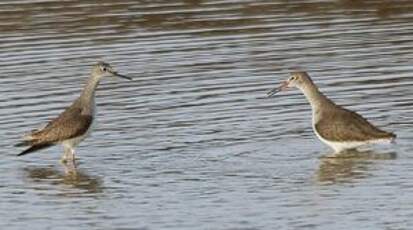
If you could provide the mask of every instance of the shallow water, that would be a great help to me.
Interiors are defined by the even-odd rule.
[[[409,229],[413,223],[413,198],[412,115],[413,3],[409,1],[288,1],[224,0],[206,1],[196,0],[174,1],[98,1],[37,1],[1,1],[0,7],[0,147],[3,157],[0,166],[0,229],[7,229],[106,229],[397,229]],[[335,158],[328,157],[331,150],[318,141],[311,129],[311,110],[303,96],[295,89],[268,100],[265,93],[296,69],[308,71],[323,92],[338,103],[358,112],[380,127],[398,133],[397,145],[378,145],[366,151]],[[97,60],[105,60],[114,65],[118,71],[134,78],[133,82],[110,80],[103,80],[97,94],[98,110],[98,124],[92,136],[78,147],[79,166],[76,172],[67,172],[58,162],[63,149],[55,147],[21,158],[15,156],[21,149],[13,147],[23,133],[40,126],[56,115],[76,97],[91,68]]]

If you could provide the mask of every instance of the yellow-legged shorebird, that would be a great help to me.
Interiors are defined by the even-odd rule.
[[[69,160],[74,161],[75,147],[91,132],[95,118],[96,105],[95,104],[95,91],[99,83],[102,78],[111,76],[123,78],[131,80],[131,78],[117,73],[109,64],[102,62],[98,62],[93,68],[90,76],[80,96],[56,118],[52,120],[42,129],[33,131],[25,136],[23,141],[15,146],[31,146],[19,154],[17,155],[20,156],[58,144],[62,144],[64,148],[64,153],[62,159],[63,163]]]
[[[381,130],[370,123],[360,115],[355,112],[346,109],[336,104],[321,93],[317,87],[306,72],[293,72],[289,79],[282,83],[279,87],[275,88],[268,93],[270,97],[279,92],[287,89],[291,87],[296,87],[300,89],[310,103],[312,110],[312,123],[313,129],[319,139],[323,142],[331,147],[337,152],[349,149],[353,149],[363,145],[384,142],[391,142],[396,138],[395,134]]]

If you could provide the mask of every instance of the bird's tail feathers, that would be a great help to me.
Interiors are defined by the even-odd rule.
[[[32,145],[32,141],[28,140],[24,140],[14,145],[15,147],[19,147],[28,146]]]
[[[27,149],[17,155],[18,156],[20,156],[28,154],[42,149],[47,148],[53,145],[54,144],[48,143],[43,143],[41,144],[37,144],[33,145]]]
[[[22,138],[23,140],[13,146],[18,147],[29,146],[34,145],[37,140],[36,134],[40,131],[37,130],[33,130],[29,133],[24,134]]]

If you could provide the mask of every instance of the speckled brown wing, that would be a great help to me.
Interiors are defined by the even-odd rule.
[[[40,150],[51,146],[61,141],[77,137],[82,135],[86,133],[92,123],[93,116],[87,115],[82,114],[82,109],[76,101],[72,106],[67,109],[56,118],[47,124],[46,127],[39,131],[32,132],[29,136],[28,140],[26,140],[16,146],[24,146],[28,145],[31,146],[17,155],[20,156]]]
[[[315,128],[319,135],[325,139],[331,141],[367,141],[376,139],[380,139],[393,138],[397,136],[395,134],[378,129],[357,113],[347,110],[343,108],[338,108],[333,111],[331,110],[325,112],[321,115],[321,119],[315,124]]]
[[[32,140],[33,144],[40,143],[54,143],[73,138],[80,136],[86,133],[92,123],[93,116],[89,115],[83,115],[81,107],[74,104],[62,113],[55,119],[50,122],[45,128],[39,131],[32,134]]]

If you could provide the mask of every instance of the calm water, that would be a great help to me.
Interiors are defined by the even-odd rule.
[[[334,1],[206,0],[108,1],[47,1],[1,1],[0,7],[0,146],[2,157],[0,168],[0,229],[113,229],[337,229],[409,229],[413,224],[413,132],[413,96],[413,3],[409,1],[339,0]],[[265,93],[295,69],[307,70],[324,92],[337,102],[357,111],[384,129],[397,132],[398,144],[378,146],[343,158],[324,158],[332,151],[317,140],[311,129],[310,107],[298,91],[293,90],[268,100]],[[107,60],[123,73],[136,78],[131,82],[105,79],[101,84],[97,96],[98,107],[98,125],[93,134],[77,149],[80,164],[77,172],[68,172],[58,163],[63,149],[55,147],[21,158],[15,156],[21,149],[13,147],[23,133],[40,126],[56,115],[76,97],[92,66],[98,60]]]

